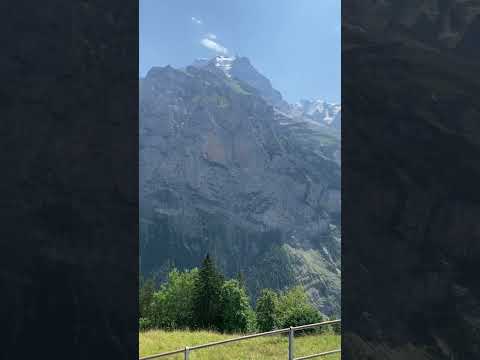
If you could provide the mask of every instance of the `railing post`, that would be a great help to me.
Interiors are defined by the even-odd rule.
[[[294,360],[294,329],[295,328],[291,327],[289,329],[289,338],[288,342],[289,350],[288,348],[289,354],[288,360]]]
[[[189,355],[190,351],[188,347],[189,346],[186,346],[184,352],[184,360],[189,360]]]

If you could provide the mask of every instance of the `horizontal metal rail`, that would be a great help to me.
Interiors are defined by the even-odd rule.
[[[182,353],[186,354],[193,350],[196,350],[210,347],[234,342],[255,338],[265,336],[275,335],[277,334],[293,332],[306,329],[318,327],[324,325],[339,323],[342,321],[340,320],[331,320],[327,321],[294,327],[275,330],[266,332],[247,335],[235,338],[218,341],[200,345],[193,346],[167,352],[151,355],[139,358],[139,360],[148,360],[168,356]],[[322,356],[317,354],[315,357]],[[299,358],[295,360],[303,359],[304,358]],[[289,341],[290,344],[290,338]]]
[[[317,327],[324,325],[339,323],[342,321],[340,320],[336,319],[338,320],[332,320],[316,323],[292,327],[295,331],[312,328]]]
[[[337,349],[335,350],[329,351],[316,354],[299,357],[294,359],[295,360],[302,360],[311,359],[319,357],[326,356],[331,354],[340,353],[341,351],[341,349]]]

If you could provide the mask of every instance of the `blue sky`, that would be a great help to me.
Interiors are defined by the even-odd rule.
[[[303,99],[322,99],[333,102],[340,102],[341,86],[341,61],[340,0],[140,0],[140,75],[143,76],[153,66],[166,66],[181,67],[191,64],[195,58],[210,58],[218,54],[240,55],[248,57],[256,68],[271,80],[274,87],[279,90],[288,101],[293,102]]]

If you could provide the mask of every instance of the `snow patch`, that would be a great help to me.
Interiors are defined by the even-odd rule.
[[[214,64],[215,66],[223,71],[227,77],[231,77],[230,71],[232,67],[232,64],[235,59],[234,57],[218,56],[217,55],[214,59]]]

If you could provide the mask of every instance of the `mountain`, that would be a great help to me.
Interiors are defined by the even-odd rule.
[[[244,57],[235,57],[217,56],[210,60],[202,59],[196,60],[193,65],[199,67],[214,71],[216,70],[221,72],[230,78],[238,79],[247,84],[256,90],[262,98],[280,110],[287,112],[289,111],[289,105],[283,98],[280,92],[272,87],[270,80],[257,71],[253,66],[248,58]]]
[[[317,100],[313,101],[307,100],[303,100],[292,105],[290,111],[290,115],[294,117],[309,120],[336,130],[340,133],[341,127],[341,105],[338,104],[328,103],[322,100]]]
[[[285,101],[279,91],[273,88],[270,80],[257,71],[247,57],[235,57],[217,56],[212,59],[196,59],[192,65],[196,67],[205,69],[210,71],[222,73],[229,78],[238,80],[249,86],[278,111],[298,121],[315,122],[328,128],[337,130],[333,132],[326,131],[340,137],[341,121],[341,106],[338,104],[328,103],[322,100],[302,100],[294,104],[290,104]]]
[[[313,301],[324,314],[340,314],[340,141],[320,124],[289,114],[291,107],[261,74],[244,58],[217,57],[211,60],[200,60],[184,69],[168,67],[153,67],[140,82],[140,269],[143,274],[160,273],[172,265],[183,269],[197,266],[206,252],[211,253],[228,276],[235,276],[239,271],[244,274],[250,293],[254,299],[262,287],[281,289],[300,283],[304,285]]]

